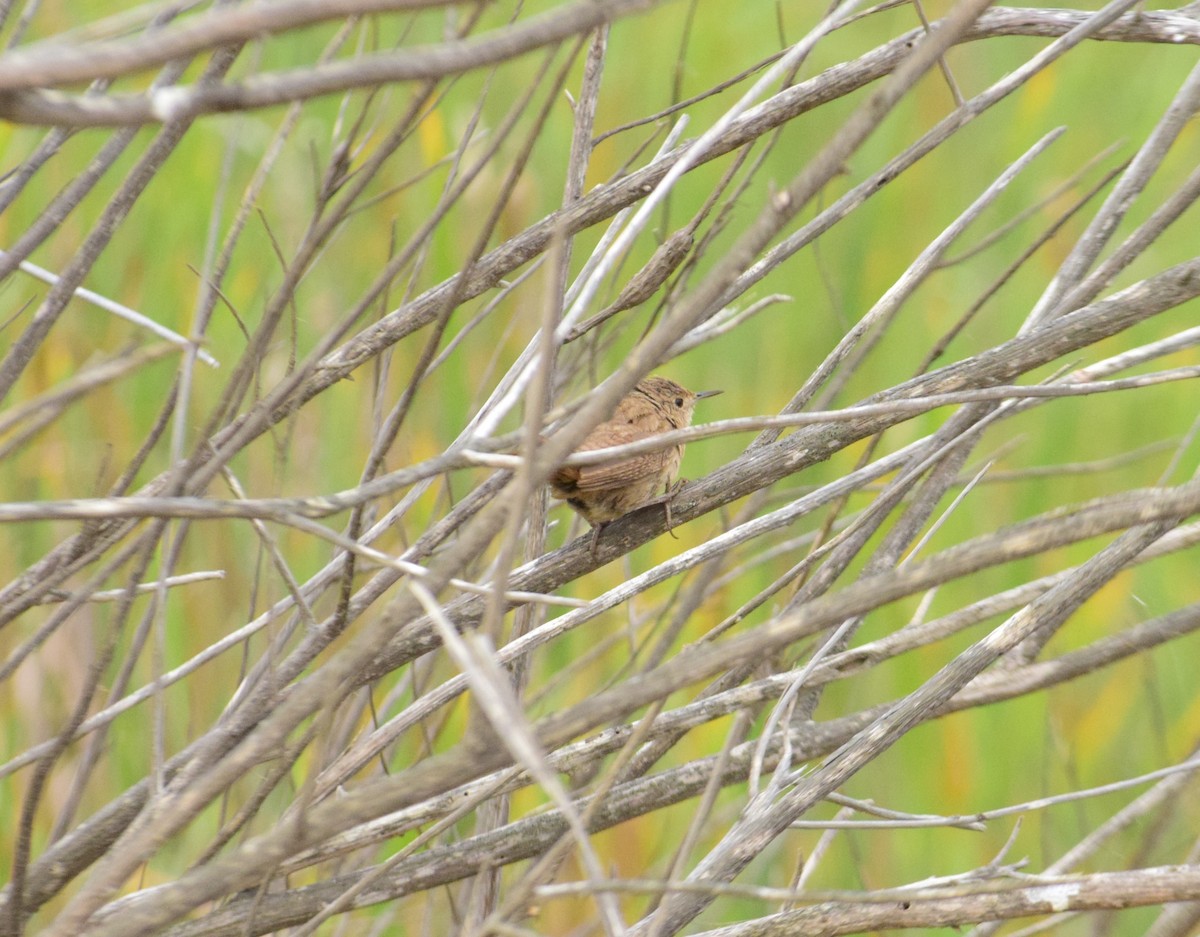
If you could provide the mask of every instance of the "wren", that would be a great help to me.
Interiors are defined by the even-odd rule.
[[[552,497],[563,500],[593,526],[592,548],[594,552],[600,531],[609,522],[639,507],[665,501],[678,477],[685,445],[681,444],[595,465],[559,467],[549,478]],[[600,424],[589,434],[575,451],[582,452],[626,444],[690,425],[695,401],[721,393],[716,390],[694,393],[663,377],[651,376],[641,381],[619,403],[610,419]],[[667,520],[670,527],[669,502]]]

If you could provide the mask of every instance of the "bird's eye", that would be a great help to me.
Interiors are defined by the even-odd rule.
[[[676,397],[675,400],[675,406],[682,408],[684,404],[684,401],[682,397]]]

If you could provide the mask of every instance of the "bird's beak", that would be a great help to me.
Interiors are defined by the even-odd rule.
[[[701,399],[715,396],[724,392],[721,390],[706,390],[695,394],[696,399]]]

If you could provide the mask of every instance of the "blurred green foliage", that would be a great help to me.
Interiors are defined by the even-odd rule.
[[[1066,125],[1067,134],[1010,187],[952,255],[1046,196],[1104,148],[1116,153],[981,254],[931,277],[839,400],[846,404],[912,375],[927,350],[1056,214],[1144,140],[1195,61],[1195,49],[1093,43],[1081,48],[985,115],[760,284],[747,300],[780,291],[794,297],[672,365],[671,374],[690,386],[724,388],[702,419],[773,413],[923,248],[1010,163],[1050,129]],[[1041,695],[940,720],[918,730],[855,778],[847,794],[887,798],[886,806],[918,812],[967,813],[1150,770],[1183,755],[1200,729],[1193,638]],[[188,334],[212,231],[220,239],[285,110],[201,118],[135,206],[85,284]],[[445,164],[484,94],[481,128],[492,132],[534,75],[542,55],[533,54],[449,86],[367,194],[375,200],[350,217],[308,272],[288,313],[295,320],[261,366],[261,386],[268,389],[344,315],[389,257],[432,213],[448,173]],[[692,96],[793,42],[812,23],[812,4],[664,4],[613,28],[596,126],[598,133],[672,104],[678,52],[694,12],[677,93]],[[309,104],[267,181],[230,268],[206,344],[223,368],[199,370],[187,427],[199,432],[282,274],[276,250],[289,257],[304,235],[344,101],[333,97]],[[420,332],[392,350],[385,376],[374,362],[256,443],[233,466],[252,497],[332,492],[357,483],[378,410],[392,407],[427,337]],[[169,358],[91,396],[0,466],[0,492],[14,502],[104,493],[149,431],[175,374]],[[992,430],[977,453],[1001,452],[997,470],[1103,459],[1181,435],[1195,395],[1176,385],[1037,408]],[[535,331],[546,286],[538,273],[477,328],[429,382],[387,462],[394,468],[441,452]],[[164,661],[174,667],[285,594],[247,530],[221,537],[214,523],[189,534],[180,569],[224,569],[226,579],[181,590],[169,605]],[[844,833],[812,887],[878,887],[970,868],[992,858],[1012,828],[1002,821],[985,832]],[[112,606],[98,606],[75,620],[0,690],[0,737],[6,757],[52,735],[67,716],[93,634],[105,633]],[[926,553],[1060,504],[1157,482],[1169,450],[1099,474],[991,484],[937,532]],[[1122,577],[1084,607],[1053,647],[1073,647],[1196,599],[1194,564],[1180,558],[1150,564]],[[75,301],[21,381],[16,399],[43,393],[98,357],[145,339],[134,326]],[[1091,214],[1089,208],[1035,255],[949,346],[940,364],[962,358],[1013,335]],[[787,124],[708,257],[719,256],[776,185],[785,184],[864,99],[867,89]],[[620,610],[575,632],[533,659],[539,684],[613,634],[608,649],[534,705],[538,714],[575,701],[628,663],[630,616]],[[398,282],[369,318],[457,272],[501,181],[490,165],[428,240],[419,273]],[[560,204],[572,117],[570,101],[559,97],[498,227],[503,238],[516,234]],[[953,106],[944,78],[932,72],[855,156],[821,199],[826,205],[913,141]],[[828,688],[818,719],[893,699],[915,687],[983,632],[977,629]],[[242,663],[234,652],[166,695],[168,748],[176,752],[216,717],[236,686]],[[0,248],[13,244],[96,153],[107,132],[86,130],[73,135],[0,220]],[[104,770],[87,787],[84,816],[146,774],[152,712],[146,706],[116,720]],[[621,875],[638,876],[671,860],[662,825],[688,822],[687,803],[596,838]],[[52,271],[65,267],[155,130],[145,128],[116,167],[31,258]],[[1023,61],[1046,40],[1013,38],[954,48],[947,62],[964,94],[972,95]],[[925,615],[931,618],[995,590],[1087,558],[1094,543],[947,585]],[[798,81],[916,25],[912,9],[902,6],[851,26],[822,43]],[[664,236],[692,216],[729,163],[729,156],[689,174],[625,268],[632,272]],[[573,587],[589,597],[718,530],[710,517],[648,545]],[[1029,815],[1010,856],[1050,862],[1087,826],[1068,810]],[[1117,235],[1132,231],[1198,162],[1200,141],[1193,121]],[[796,560],[749,570],[689,621],[680,641],[694,641]],[[243,54],[244,69],[301,67],[319,55],[335,27],[319,26]],[[8,527],[0,572],[11,579],[70,531],[71,524]],[[820,834],[795,831],[750,868],[747,879],[784,887]],[[1126,284],[1199,252],[1193,212],[1120,278]],[[611,179],[651,135],[653,125],[618,134],[596,147],[587,186]],[[656,300],[625,316],[606,347],[588,350],[594,375],[606,375],[654,317]],[[19,275],[0,294],[5,343],[22,329],[47,288]],[[115,3],[48,2],[32,25],[46,37],[112,12]],[[301,581],[330,559],[330,547],[294,532],[276,530],[281,548]],[[725,437],[690,446],[684,474],[697,478],[736,455],[749,439]],[[411,35],[392,22],[366,30],[368,44],[439,40],[445,13],[419,15]],[[370,107],[373,129],[358,165],[407,105],[411,88],[382,89]],[[1175,310],[1094,351],[1099,356],[1186,327],[1195,305]],[[15,167],[42,138],[41,131],[0,124],[0,166]],[[744,83],[686,109],[689,136],[702,132],[748,85]],[[690,735],[671,758],[701,757],[718,749],[729,726],[724,720]],[[870,640],[900,628],[917,609],[915,599],[868,619],[858,640]],[[13,829],[28,771],[0,782],[0,828]],[[446,506],[444,490],[423,497],[404,525],[409,541]],[[711,926],[768,910],[752,901],[719,902],[698,922]],[[565,934],[588,904],[547,907],[538,927]],[[852,469],[856,449],[794,481],[816,486]],[[896,446],[940,426],[942,411],[894,429],[887,440]],[[168,467],[164,443],[150,453],[139,483]],[[222,819],[215,810],[196,824],[195,843],[205,843]],[[451,335],[490,298],[485,295],[454,312]],[[456,474],[450,492],[459,499],[484,473]],[[600,234],[594,228],[575,243],[576,270]],[[670,594],[670,584],[635,600],[631,615]],[[456,708],[438,744],[457,736],[465,715]],[[1168,480],[1184,480],[1197,464],[1190,450]],[[485,23],[500,26],[512,11],[500,4],[484,13]],[[559,507],[551,543],[561,542],[570,523]],[[150,655],[142,655],[133,685],[151,680]],[[0,636],[6,654],[32,627]],[[515,158],[528,123],[501,150]],[[395,756],[401,764],[421,750],[416,740]],[[1198,362],[1192,351],[1163,366]],[[1081,818],[1109,806],[1080,805]]]

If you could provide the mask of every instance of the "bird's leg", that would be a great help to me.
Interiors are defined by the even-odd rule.
[[[666,531],[675,539],[679,539],[673,532],[674,523],[672,513],[671,501],[682,487],[687,484],[686,479],[680,478],[673,483],[669,483],[665,486],[663,495],[659,496],[648,503],[661,503],[664,505],[666,518]]]
[[[599,539],[601,532],[611,522],[605,521],[593,526],[590,541],[589,552],[592,559],[595,560],[597,555]]]

